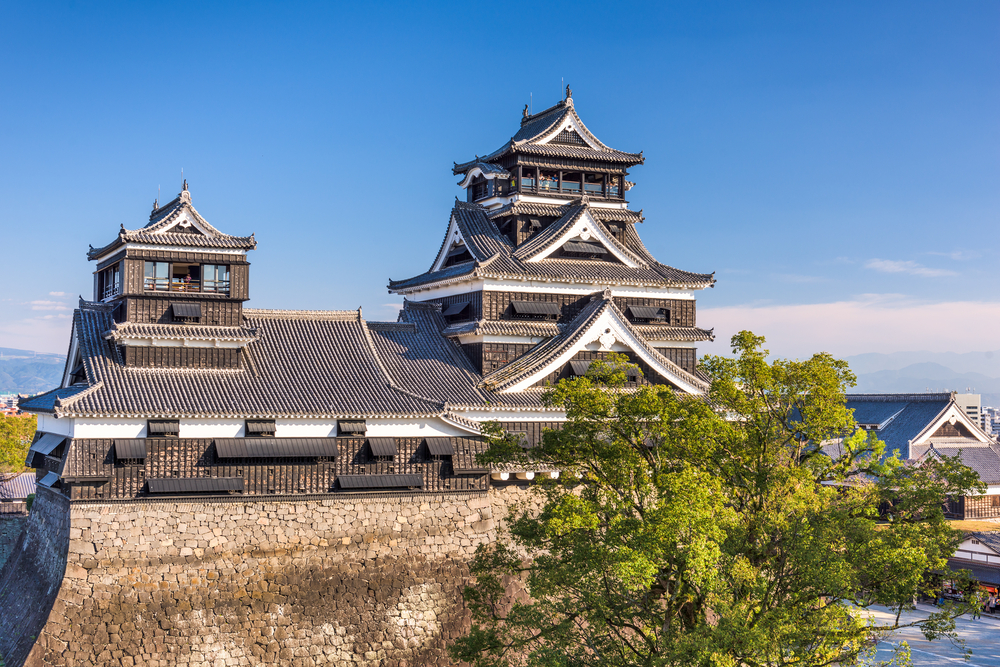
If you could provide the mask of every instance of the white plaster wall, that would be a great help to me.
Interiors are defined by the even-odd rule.
[[[553,412],[546,412],[529,410],[519,411],[498,409],[494,411],[478,410],[456,412],[465,418],[479,422],[488,421],[497,421],[550,422],[563,421],[567,418],[563,411]]]
[[[245,433],[245,420],[217,419],[196,420],[192,419],[181,419],[180,421],[178,437],[185,438],[230,437],[243,437]]]
[[[72,436],[76,438],[146,438],[146,419],[111,418],[105,419],[97,419],[75,418],[73,427]]]
[[[48,414],[38,413],[37,430],[39,431],[68,436],[73,436],[73,419],[67,418],[60,419]]]
[[[337,421],[328,419],[322,420],[292,419],[275,419],[275,437],[335,437],[337,433]]]
[[[367,419],[367,435],[373,437],[417,437],[421,438],[428,437],[471,437],[472,433],[439,419],[431,419],[419,420],[389,419]]]

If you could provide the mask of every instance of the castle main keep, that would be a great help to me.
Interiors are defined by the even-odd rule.
[[[67,363],[60,388],[21,402],[22,409],[38,414],[38,432],[27,463],[38,471],[39,492],[28,524],[0,575],[0,651],[8,665],[66,665],[447,664],[445,645],[468,626],[460,592],[468,574],[465,562],[479,544],[492,539],[509,503],[530,499],[529,486],[539,476],[558,477],[558,470],[482,467],[475,458],[484,448],[480,424],[495,420],[531,448],[546,428],[558,428],[566,415],[541,403],[546,385],[585,372],[592,360],[623,352],[643,370],[629,384],[652,382],[699,394],[708,387],[696,368],[696,345],[713,335],[696,325],[695,293],[714,284],[713,275],[692,273],[658,263],[638,238],[643,215],[628,208],[629,171],[645,158],[605,146],[581,121],[568,90],[565,100],[537,114],[524,113],[518,130],[500,149],[453,167],[466,201],[456,200],[428,272],[387,285],[405,300],[396,322],[368,322],[359,311],[304,311],[247,309],[254,238],[221,232],[195,209],[186,183],[176,200],[154,208],[145,227],[119,230],[115,239],[87,252],[95,265],[93,298],[75,310]]]

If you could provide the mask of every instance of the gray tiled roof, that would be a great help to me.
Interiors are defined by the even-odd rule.
[[[543,322],[523,320],[480,320],[449,325],[441,332],[446,336],[471,335],[508,335],[538,337],[549,337],[557,335],[560,330],[557,324],[553,322]]]
[[[602,297],[595,296],[591,302],[582,310],[572,322],[565,326],[560,334],[541,343],[509,363],[486,375],[483,380],[483,386],[497,392],[513,386],[540,370],[572,346],[589,330],[592,323],[607,310],[613,310],[627,327],[632,328],[628,321],[614,303],[613,299],[607,294]],[[695,386],[707,389],[707,384],[699,378],[689,373],[664,357],[652,347],[648,346],[643,350],[665,368]],[[633,328],[633,332],[639,340],[643,338]]]
[[[493,220],[508,216],[519,215],[535,215],[541,217],[562,217],[572,205],[554,205],[531,202],[517,201],[487,212],[487,216]],[[591,206],[590,212],[594,217],[602,221],[613,221],[638,223],[644,220],[641,211],[637,212],[628,209]]]
[[[641,164],[644,160],[642,154],[628,153],[610,148],[601,142],[585,125],[576,112],[573,101],[569,98],[541,112],[523,118],[519,130],[502,146],[488,155],[460,164],[455,164],[453,170],[455,174],[465,173],[477,163],[493,161],[509,153],[522,153],[620,163],[627,165]],[[562,121],[570,114],[588,140],[598,147],[596,149],[589,146],[571,146],[559,144],[538,144],[557,132]]]
[[[1000,555],[1000,524],[997,525],[998,530],[992,531],[979,531],[971,532],[967,537],[973,537]]]
[[[45,397],[26,402],[25,409],[44,410],[47,403],[57,415],[222,416],[226,415],[281,416],[308,415],[343,416],[439,414],[443,407],[434,401],[394,388],[374,353],[367,330],[357,311],[301,312],[244,310],[246,324],[258,331],[261,338],[245,347],[243,363],[239,369],[157,369],[124,367],[115,347],[102,336],[112,325],[110,309],[100,304],[86,303],[73,315],[89,386],[53,400]]]
[[[0,478],[0,500],[21,500],[26,499],[28,495],[35,493],[36,483],[36,475],[32,472],[15,475],[7,479]]]
[[[244,327],[227,327],[175,324],[123,323],[113,323],[112,327],[103,335],[106,339],[118,341],[124,339],[167,339],[253,341],[259,339],[259,333],[255,330]]]
[[[935,453],[949,457],[960,456],[962,463],[976,472],[984,484],[1000,484],[1000,454],[995,445],[977,446],[947,447],[934,444],[930,449]]]
[[[185,190],[177,198],[165,205],[154,210],[147,225],[139,230],[128,230],[122,227],[117,238],[109,244],[99,248],[91,247],[88,253],[88,259],[95,259],[127,243],[193,247],[211,249],[241,249],[248,250],[256,248],[256,241],[253,235],[246,237],[239,237],[225,234],[210,225],[194,208],[191,203],[189,193]],[[162,231],[168,229],[185,211],[198,220],[199,225],[207,231],[208,235],[197,233],[182,233]]]
[[[501,178],[509,178],[510,175],[504,168],[494,164],[486,162],[479,161],[471,164],[466,171],[467,172],[477,167],[486,174],[494,174]],[[461,184],[464,180],[464,179],[458,183]]]
[[[84,302],[73,315],[88,383],[54,391],[22,401],[23,409],[60,415],[138,415],[147,417],[230,416],[271,418],[281,416],[321,416],[351,418],[382,416],[440,416],[471,428],[476,425],[448,411],[453,407],[478,408],[493,406],[539,407],[540,395],[499,395],[478,387],[482,379],[456,344],[441,335],[445,325],[438,304],[406,303],[399,323],[366,323],[357,311],[275,311],[244,309],[245,322],[258,336],[243,348],[244,355],[239,369],[183,369],[124,367],[115,345],[104,338],[112,325],[111,308],[104,304]]]
[[[652,324],[632,324],[633,328],[644,338],[655,343],[660,341],[683,342],[711,341],[715,339],[714,330],[707,330],[696,327],[686,327]]]
[[[986,584],[996,585],[1000,585],[1000,568],[983,564],[969,562],[958,559],[949,559],[946,564],[951,571],[964,570],[968,570],[976,581]]]
[[[714,284],[714,274],[698,274],[680,270],[656,262],[641,243],[633,225],[626,225],[625,243],[616,245],[645,265],[633,268],[616,261],[593,260],[549,259],[538,262],[523,262],[506,236],[500,233],[481,206],[461,202],[457,202],[453,211],[454,218],[474,260],[435,271],[430,271],[409,279],[389,282],[389,291],[404,292],[426,285],[480,277],[500,279],[517,279],[528,278],[549,281],[581,282],[601,286],[617,284],[651,286],[674,286],[690,288],[703,288]],[[566,216],[579,215],[578,207],[572,207],[559,225],[566,225]],[[558,225],[554,223],[541,234],[548,232],[541,243],[555,233],[547,230]]]
[[[887,444],[887,455],[897,450],[902,460],[913,458],[910,449],[910,442],[917,436],[940,414],[947,408],[951,401],[951,394],[847,394],[846,407],[854,410],[854,420],[860,424],[880,424],[894,415],[898,415],[882,429],[877,431],[877,436]]]

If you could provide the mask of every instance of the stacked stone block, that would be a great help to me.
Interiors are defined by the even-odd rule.
[[[22,632],[39,636],[27,664],[70,666],[95,664],[161,667],[184,664],[193,667],[275,664],[303,667],[317,665],[450,665],[446,645],[469,628],[469,616],[460,594],[468,579],[468,561],[478,545],[497,538],[497,524],[511,502],[529,498],[526,488],[514,485],[479,494],[439,496],[391,495],[266,502],[144,502],[64,505],[67,520],[65,576],[53,577],[59,593],[48,619]],[[0,645],[10,667],[25,657]]]

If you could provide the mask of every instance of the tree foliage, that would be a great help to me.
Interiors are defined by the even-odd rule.
[[[25,463],[27,453],[36,430],[37,422],[37,416],[24,417],[0,415],[0,474],[19,473],[27,470]]]
[[[846,664],[873,651],[874,642],[899,624],[875,625],[863,611],[874,604],[905,610],[921,591],[931,592],[927,571],[942,570],[962,537],[944,519],[945,499],[984,489],[973,471],[946,457],[915,468],[885,455],[884,443],[857,428],[845,403],[845,391],[855,380],[846,363],[820,353],[805,361],[769,360],[761,338],[744,331],[732,339],[734,358],[708,357],[702,367],[713,379],[708,397],[683,396],[662,385],[625,391],[627,358],[594,363],[586,376],[563,381],[546,393],[546,404],[566,409],[567,422],[562,430],[546,432],[539,447],[525,451],[496,425],[487,430],[492,442],[480,462],[554,465],[562,476],[535,486],[541,512],[518,506],[508,516],[505,536],[479,548],[471,566],[475,581],[464,593],[474,618],[471,632],[452,647],[453,657],[480,665],[610,666],[697,665],[737,666]],[[929,637],[954,636],[954,617],[970,608],[950,606],[920,624]],[[512,597],[512,581],[524,588]]]

